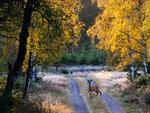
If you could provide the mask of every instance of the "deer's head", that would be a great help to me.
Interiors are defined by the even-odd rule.
[[[91,80],[87,80],[89,83],[90,84],[92,80],[91,78]]]

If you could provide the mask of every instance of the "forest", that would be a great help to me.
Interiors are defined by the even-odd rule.
[[[82,113],[150,113],[150,0],[0,0],[0,113]],[[92,87],[97,87],[101,93],[99,95]],[[105,100],[110,99],[110,104]],[[83,105],[81,108],[78,106]],[[97,96],[93,92],[96,92]]]

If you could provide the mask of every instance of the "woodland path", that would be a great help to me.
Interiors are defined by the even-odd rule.
[[[69,81],[70,89],[71,92],[70,93],[69,99],[71,104],[72,104],[73,113],[90,113],[84,100],[80,93],[80,89],[78,84],[74,79],[70,78],[67,80]]]
[[[80,89],[78,83],[72,78],[68,78],[69,83],[70,87],[70,91],[71,91],[69,99],[71,104],[72,104],[72,108],[74,113],[90,113],[84,100],[80,93]],[[103,92],[101,96],[100,94],[100,98],[102,98],[102,99],[105,103],[107,107],[110,112],[111,113],[127,113],[117,100],[111,96],[107,94],[103,94]],[[92,79],[91,85],[94,86],[96,85],[95,81]],[[92,78],[85,78],[86,81]],[[88,85],[88,82],[87,83]]]
[[[111,113],[127,113],[117,100],[111,96],[107,94],[103,94],[103,92],[101,96],[100,94],[100,98],[102,98],[102,99],[105,103],[110,112]],[[96,85],[95,81],[92,79],[91,85],[94,86]],[[86,78],[86,81],[90,79],[92,78]],[[88,85],[88,82],[87,83]]]

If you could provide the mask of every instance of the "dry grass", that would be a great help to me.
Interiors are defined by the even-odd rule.
[[[129,95],[128,93],[134,92],[132,89],[131,92],[128,89],[125,95],[125,90],[127,86],[128,88],[127,77],[127,72],[99,72],[97,73],[96,73],[92,75],[91,75],[98,84],[101,88],[102,86],[102,93],[107,93],[111,95],[117,99],[124,107],[128,113],[143,113],[142,109],[136,104],[132,104],[127,102],[128,98],[129,100]]]
[[[86,101],[88,106],[89,106],[89,108],[91,112],[92,113],[109,113],[109,112],[106,106],[105,105],[105,104],[102,100],[96,93],[91,93],[93,94],[89,95],[88,90],[88,86],[85,79],[80,77],[76,78],[74,78],[78,81],[80,88],[80,90]]]
[[[95,78],[98,83],[101,83],[99,84],[102,88],[102,91],[105,93],[111,93],[111,91],[115,90],[116,93],[117,88],[119,88],[124,89],[127,85],[127,72],[99,72],[97,73],[96,73],[92,75],[91,76]]]
[[[27,103],[21,103],[17,104],[13,111],[16,113],[60,113],[61,110],[61,113],[72,113],[72,110],[70,104],[69,106],[68,95],[68,86],[67,79],[65,77],[59,76],[49,76],[47,73],[46,75],[43,79],[43,82],[39,84],[37,84],[31,92],[29,98],[29,102]]]

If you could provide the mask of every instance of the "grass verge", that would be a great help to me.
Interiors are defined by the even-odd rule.
[[[14,107],[12,111],[16,113],[60,113],[60,110],[63,113],[72,113],[72,110],[68,100],[68,95],[69,91],[68,90],[68,86],[67,79],[65,77],[59,76],[45,76],[43,81],[40,83],[35,85],[33,89],[32,87],[29,97],[29,101],[25,103],[26,102],[21,101],[17,102],[17,103]]]
[[[103,92],[107,93],[116,98],[125,109],[127,112],[128,113],[150,113],[150,112],[144,112],[144,108],[139,105],[142,103],[136,102],[132,103],[128,101],[130,101],[130,96],[134,96],[134,94],[137,94],[138,90],[136,89],[127,88],[128,84],[127,83],[126,73],[122,72],[101,72],[103,73],[98,73],[94,76],[92,76],[93,78],[99,86],[100,87],[102,88],[102,92]]]

